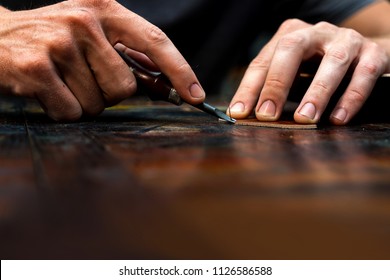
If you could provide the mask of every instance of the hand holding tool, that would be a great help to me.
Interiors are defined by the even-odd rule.
[[[148,89],[148,96],[151,100],[158,101],[166,101],[176,105],[182,105],[183,101],[166,76],[159,72],[150,71],[138,63],[133,59],[121,51],[117,50],[119,54],[129,67],[133,73],[139,83],[140,83]],[[236,120],[230,117],[218,109],[204,102],[196,105],[190,104],[190,105],[199,109],[207,113],[217,117],[226,121],[230,123],[235,123]]]

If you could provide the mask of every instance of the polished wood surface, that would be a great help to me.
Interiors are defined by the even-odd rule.
[[[343,127],[321,126],[315,130],[289,130],[229,125],[188,106],[180,107],[151,103],[133,105],[131,101],[105,111],[101,116],[72,123],[56,123],[47,118],[32,101],[6,98],[1,101],[0,126],[0,258],[133,259],[390,259],[390,123],[361,123]]]

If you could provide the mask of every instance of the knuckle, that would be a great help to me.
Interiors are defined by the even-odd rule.
[[[72,38],[68,36],[63,36],[56,41],[56,44],[52,44],[49,48],[50,53],[53,57],[54,58],[59,59],[61,63],[62,62],[68,63],[73,61],[76,57],[79,52],[80,51],[75,49],[75,45]]]
[[[343,28],[340,30],[343,30],[345,33],[345,35],[349,41],[355,42],[360,41],[363,39],[363,36],[355,30],[351,29],[347,29]]]
[[[322,80],[315,80],[312,82],[311,89],[312,87],[312,92],[315,93],[320,96],[330,91],[330,87],[329,84]]]
[[[92,1],[92,3],[95,7],[105,9],[111,5],[111,4],[117,2],[114,0],[99,0],[97,1]],[[88,2],[91,3],[91,1]]]
[[[130,78],[128,78],[121,81],[116,88],[115,92],[104,92],[104,97],[106,104],[110,105],[121,101],[127,98],[136,92],[137,88],[137,85],[135,80]]]
[[[304,23],[304,22],[298,19],[294,18],[290,19],[285,20],[282,24],[281,24],[279,29],[282,31],[289,32],[298,28],[302,27]]]
[[[367,98],[368,96],[367,94],[358,88],[350,88],[348,91],[349,99],[353,102],[351,103],[358,104],[363,104]]]
[[[129,79],[124,79],[120,85],[119,86],[119,91],[117,94],[117,98],[122,99],[126,98],[136,92],[137,88],[137,85],[134,79],[133,79],[127,78]]]
[[[192,69],[189,64],[185,61],[179,61],[178,64],[177,69],[177,73],[191,73],[192,71]]]
[[[381,46],[377,43],[372,41],[368,41],[367,43],[368,47],[369,50],[374,53],[376,57],[383,58],[381,57],[386,56],[386,52],[383,48],[382,46]]]
[[[317,23],[313,26],[317,29],[322,30],[331,30],[335,29],[335,26],[329,23],[330,22],[321,21]]]
[[[145,33],[147,41],[154,45],[159,45],[164,43],[167,42],[168,38],[164,32],[159,28],[157,26],[151,25],[147,25],[149,26],[145,28]]]
[[[248,71],[252,71],[253,70],[257,71],[259,70],[261,71],[268,70],[268,68],[271,62],[271,60],[269,57],[263,56],[259,55],[261,56],[256,57],[249,65],[248,67]]]
[[[338,64],[339,65],[345,65],[350,63],[351,57],[350,59],[350,54],[347,49],[343,46],[338,46],[334,47],[331,47],[326,54],[326,56],[329,60]]]
[[[282,91],[286,88],[286,84],[280,79],[279,75],[275,76],[268,77],[266,81],[265,82],[264,86],[270,89],[274,92],[277,92]]]
[[[361,61],[358,66],[364,74],[371,76],[378,77],[384,72],[389,60],[385,50],[377,44],[373,42],[369,43],[369,51],[370,53],[368,58],[364,60]]]
[[[45,57],[40,56],[32,54],[31,56],[21,56],[15,57],[13,63],[13,67],[16,69],[10,89],[15,95],[33,97],[40,92],[45,90],[50,85],[54,70],[49,60]]]
[[[383,71],[382,72],[383,67],[381,67],[377,64],[372,62],[364,62],[359,66],[361,73],[362,71],[363,75],[368,76],[375,77],[375,78],[380,76],[380,75]]]
[[[344,41],[347,42],[351,49],[352,50],[356,50],[360,49],[363,43],[364,39],[362,35],[353,29],[341,28],[339,30]]]
[[[87,5],[89,5],[97,9],[104,10],[108,9],[111,5],[115,4],[117,2],[114,0],[87,0]]]
[[[42,57],[37,55],[34,55],[30,56],[25,56],[21,59],[15,62],[17,70],[21,72],[23,76],[28,77],[37,77],[41,78],[43,77],[50,76],[52,73],[52,66],[48,59],[46,57]]]
[[[92,11],[91,11],[87,9],[84,8],[80,9],[74,10],[66,15],[66,19],[69,24],[73,29],[74,30],[78,31],[82,31],[84,32],[89,30],[93,30],[96,25],[97,21],[95,16]]]
[[[305,37],[303,33],[299,32],[295,32],[294,34],[289,34],[282,36],[279,40],[277,48],[280,49],[285,50],[294,49],[300,46],[304,45],[305,41]]]
[[[248,96],[248,92],[252,92],[253,90],[253,85],[246,83],[241,83],[238,90],[237,91],[237,96],[238,96],[243,99],[244,98]]]

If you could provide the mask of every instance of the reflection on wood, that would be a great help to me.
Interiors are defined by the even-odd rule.
[[[5,258],[102,258],[245,259],[306,259],[317,258],[377,259],[390,258],[390,123],[361,124],[345,127],[321,127],[315,130],[289,130],[229,125],[188,107],[122,104],[104,112],[101,116],[72,123],[56,123],[50,120],[31,102],[5,99],[1,101],[0,127],[0,257]]]

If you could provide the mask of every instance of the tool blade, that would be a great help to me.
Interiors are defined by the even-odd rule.
[[[196,105],[191,105],[207,113],[217,117],[223,120],[233,124],[237,121],[233,118],[232,118],[224,113],[220,110],[204,102]]]

